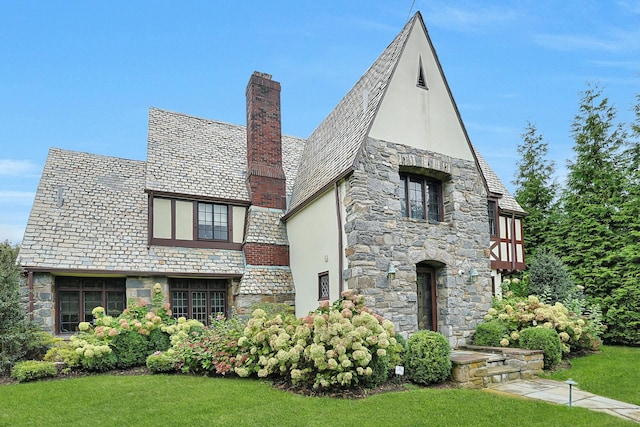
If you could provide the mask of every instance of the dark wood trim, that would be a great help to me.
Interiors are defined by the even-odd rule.
[[[250,201],[246,200],[221,198],[208,196],[202,196],[179,193],[175,193],[146,189],[143,191],[152,197],[156,197],[180,200],[189,201],[200,201],[246,207],[251,205]]]
[[[431,295],[431,316],[432,330],[437,332],[438,328],[438,318],[437,313],[438,309],[436,287],[437,289],[436,276],[436,270],[432,267],[426,266],[423,264],[416,264],[416,273],[422,273],[430,275],[430,281],[431,287],[430,291]],[[417,286],[417,279],[416,284]]]
[[[147,247],[148,249],[151,245],[151,241],[154,234],[153,219],[153,215],[154,211],[153,206],[153,195],[149,193],[148,198],[148,207],[147,230],[148,230],[147,237]]]
[[[344,256],[343,251],[342,224],[341,207],[339,191],[339,184],[336,182],[334,186],[336,209],[336,215],[338,234],[338,269],[338,284],[339,296],[341,296],[343,291],[343,277],[342,279],[344,265],[343,256]]]
[[[228,241],[200,240],[183,240],[169,239],[151,238],[151,245],[164,246],[199,248],[212,248],[217,249],[240,250],[242,249],[242,243],[236,243]]]
[[[103,270],[90,270],[68,269],[58,269],[35,267],[23,267],[27,272],[40,273],[48,273],[55,276],[94,277],[137,277],[141,276],[162,277],[172,277],[176,278],[183,277],[223,278],[241,278],[243,274],[223,273],[205,273],[199,272],[189,273],[169,271],[165,272],[157,271],[151,271]]]
[[[498,237],[500,232],[499,215],[499,209],[498,200],[490,197],[487,201],[487,208],[488,210],[489,203],[494,203],[494,215],[495,233],[492,234],[490,229],[490,236],[493,237]]]
[[[406,211],[402,212],[402,216],[406,218],[438,223],[444,222],[444,182],[437,178],[431,176],[405,172],[399,172],[400,180],[404,182],[406,206],[405,205]],[[409,215],[410,208],[409,191],[409,185],[412,178],[420,181],[421,187],[422,199],[425,219],[414,218]],[[429,220],[429,196],[426,183],[433,183],[437,185],[439,189],[438,213],[439,219],[438,221]]]

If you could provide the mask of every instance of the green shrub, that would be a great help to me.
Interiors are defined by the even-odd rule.
[[[528,270],[529,282],[529,293],[536,295],[542,300],[550,304],[563,301],[569,298],[575,293],[576,289],[567,268],[559,257],[549,249],[545,248],[541,248],[536,254],[531,263]]]
[[[362,381],[362,385],[367,388],[373,388],[384,383],[388,379],[389,375],[389,356],[379,356],[375,353],[374,353],[368,367],[371,367],[372,371],[371,375],[363,377]]]
[[[55,377],[57,374],[57,370],[53,362],[39,361],[23,361],[15,364],[11,371],[11,377],[20,382],[24,382],[36,380],[49,377]]]
[[[166,351],[157,351],[147,357],[146,362],[146,367],[154,373],[163,373],[172,372],[176,371],[179,360],[174,350],[170,349]]]
[[[409,379],[414,382],[425,385],[444,381],[449,377],[451,369],[450,352],[450,347],[446,338],[440,333],[429,331],[418,331],[410,337],[405,358],[405,365]]]
[[[111,345],[115,353],[117,360],[117,367],[123,369],[144,365],[149,354],[149,343],[147,337],[131,330],[122,330],[119,334],[114,336],[111,342]]]
[[[550,369],[554,367],[560,362],[562,355],[562,348],[561,341],[558,334],[555,330],[541,327],[532,327],[521,330],[519,339],[521,348],[537,350],[543,350],[544,354],[544,369]]]
[[[474,345],[481,346],[488,346],[497,347],[501,346],[501,341],[509,334],[507,325],[499,320],[496,319],[488,321],[479,324],[476,328],[474,338]]]
[[[67,342],[61,342],[56,344],[47,351],[44,357],[44,360],[50,362],[60,362],[65,363],[66,367],[72,369],[81,366],[80,359],[80,354],[76,353],[76,348]]]
[[[149,333],[148,340],[148,346],[149,352],[161,351],[165,351],[169,349],[171,345],[170,336],[168,333],[164,332],[160,329],[154,329]]]

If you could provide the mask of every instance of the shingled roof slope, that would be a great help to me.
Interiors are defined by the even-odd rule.
[[[501,210],[508,211],[520,214],[527,214],[506,188],[502,182],[487,162],[479,153],[475,147],[473,147],[474,153],[483,176],[487,184],[488,190],[493,193],[500,194],[501,196],[498,200],[498,205]]]
[[[248,201],[249,197],[246,182],[246,127],[163,110],[152,107],[149,112],[149,127],[146,184],[146,189],[163,192]],[[287,194],[291,194],[300,156],[304,145],[303,139],[282,135],[283,166],[287,180]]]
[[[245,261],[240,251],[167,247],[147,248],[147,196],[144,192],[145,162],[130,160],[52,148],[49,152],[19,253],[20,264],[29,270],[45,270],[58,271],[71,270],[93,272],[103,271],[151,273],[221,273],[242,275]]]
[[[314,196],[326,186],[332,183],[352,169],[358,152],[368,131],[393,72],[396,63],[405,45],[407,38],[420,15],[416,14],[346,95],[308,138],[302,155],[289,209],[290,212]]]

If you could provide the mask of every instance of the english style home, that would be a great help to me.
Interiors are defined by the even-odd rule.
[[[160,282],[175,314],[205,321],[214,313],[246,312],[254,302],[269,301],[293,303],[300,317],[324,300],[335,301],[343,290],[354,289],[366,296],[367,305],[395,323],[398,330],[408,335],[419,329],[439,330],[455,346],[465,342],[487,310],[505,275],[525,268],[522,229],[524,212],[470,142],[420,13],[411,19],[393,41],[307,139],[280,135],[280,84],[264,73],[252,73],[247,88],[247,126],[234,125],[154,108],[149,111],[147,161],[137,161],[51,148],[47,159],[18,257],[25,270],[23,287],[31,313],[49,331],[58,335],[73,332],[80,321],[91,320],[93,307],[103,305],[109,314],[118,315],[131,299],[150,300],[152,285]]]

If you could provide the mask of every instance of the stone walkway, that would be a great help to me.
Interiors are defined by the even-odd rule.
[[[568,405],[569,401],[569,386],[563,382],[544,379],[536,379],[532,380],[527,380],[492,384],[488,390],[497,393],[520,396],[528,398],[541,400],[557,404]],[[640,406],[626,403],[595,395],[581,390],[574,385],[572,389],[572,406],[585,408],[606,413],[640,423]]]

